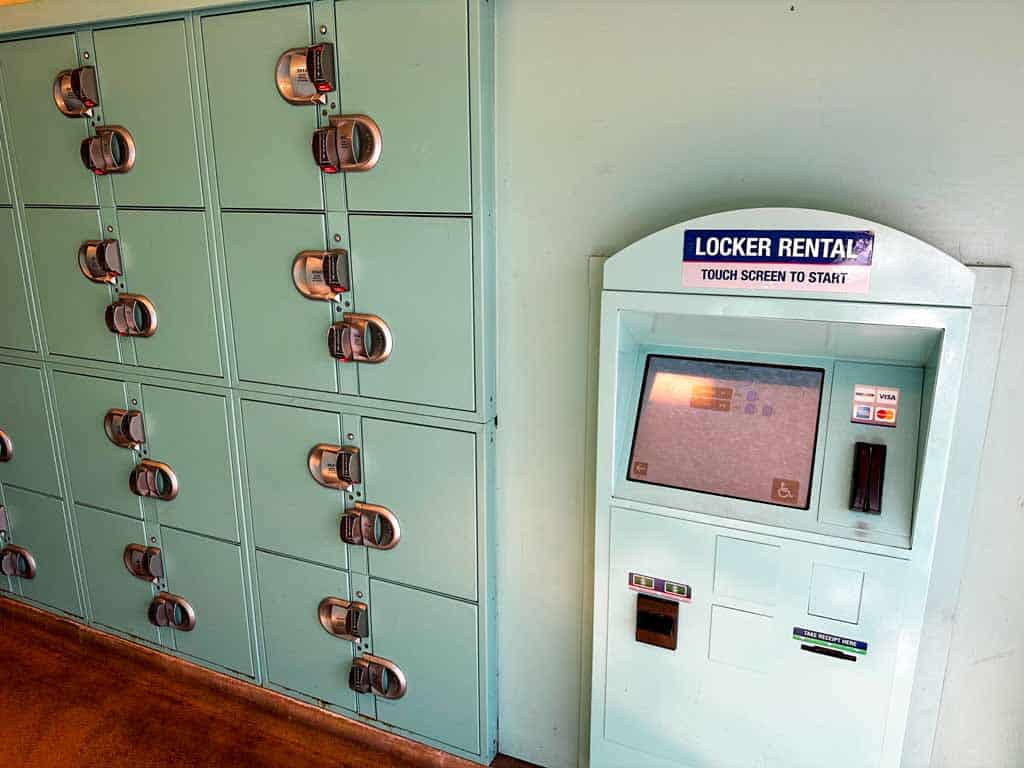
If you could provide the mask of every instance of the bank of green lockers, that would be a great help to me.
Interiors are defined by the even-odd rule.
[[[0,588],[6,595],[486,764],[496,751],[493,554],[494,336],[491,122],[492,7],[481,0],[317,0],[296,4],[197,3],[164,15],[59,18],[42,6],[0,9],[0,275]]]

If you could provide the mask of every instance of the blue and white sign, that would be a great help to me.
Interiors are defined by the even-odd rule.
[[[689,287],[758,289],[849,293],[868,293],[875,235],[869,231],[801,230],[722,230],[688,229],[684,232],[682,285]]]

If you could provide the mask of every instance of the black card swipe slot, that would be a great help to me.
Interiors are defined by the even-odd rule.
[[[838,650],[815,645],[801,644],[800,649],[804,651],[817,654],[839,659],[854,662],[858,661],[856,656]]]

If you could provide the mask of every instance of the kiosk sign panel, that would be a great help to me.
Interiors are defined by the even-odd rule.
[[[654,355],[649,355],[628,470],[629,480],[779,505],[808,509],[824,371],[818,369]]]
[[[687,287],[785,290],[848,293],[868,293],[875,235],[870,231],[798,230],[730,230],[688,229],[684,231],[682,285]]]

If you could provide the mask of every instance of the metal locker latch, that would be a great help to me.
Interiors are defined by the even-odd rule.
[[[344,491],[361,482],[361,466],[359,449],[353,446],[342,446],[322,443],[313,447],[308,456],[308,465],[310,473],[317,482],[326,487]]]
[[[397,516],[385,507],[361,502],[357,503],[342,515],[340,523],[340,537],[345,543],[381,550],[391,550],[398,545],[401,537],[401,530]]]
[[[406,694],[407,682],[404,674],[396,664],[387,659],[367,654],[353,660],[349,676],[349,685],[352,690],[358,693],[372,693],[379,697],[387,699],[399,699]]]
[[[194,609],[183,597],[166,592],[160,592],[152,601],[148,610],[148,616],[151,623],[158,627],[169,627],[180,631],[187,632],[194,630],[197,621]]]
[[[393,340],[390,328],[385,321],[375,315],[352,313],[345,313],[342,320],[331,325],[328,331],[327,338],[329,351],[332,356],[342,362],[382,363],[389,358],[393,348]]]
[[[347,251],[342,249],[318,251],[309,250],[299,253],[294,260],[292,274],[294,283],[298,291],[304,296],[311,299],[338,301],[341,294],[347,292],[351,287],[349,264]]]
[[[132,492],[139,496],[168,501],[173,500],[179,493],[179,484],[176,475],[170,466],[165,463],[148,459],[144,459],[132,469],[129,478],[129,487]]]
[[[95,70],[91,65],[62,71],[55,78],[53,86],[53,99],[59,111],[67,117],[91,117],[93,113],[93,108],[98,106],[99,98]]]
[[[291,104],[305,105],[326,103],[326,93],[335,90],[334,63],[334,46],[328,42],[311,46],[286,50],[278,59],[275,75],[277,88],[281,96]]]
[[[79,266],[82,273],[89,280],[98,283],[114,283],[123,271],[118,242],[115,238],[103,240],[92,240],[84,242],[79,250]]]
[[[136,161],[136,148],[134,140],[129,131],[121,126],[96,126],[96,135],[83,140],[80,147],[80,156],[85,167],[97,175],[104,175],[108,173],[125,173],[131,170]]]
[[[105,314],[105,321],[109,330],[122,336],[149,337],[156,333],[158,322],[157,313],[154,305],[149,299],[142,295],[125,293],[119,295],[115,301],[107,307]]]
[[[379,127],[373,119],[365,115],[330,116],[329,126],[315,130],[312,138],[311,147],[314,159],[322,172],[331,174],[341,172],[353,173],[369,171],[378,163],[382,150],[382,137]]]
[[[157,583],[164,575],[161,550],[157,547],[149,547],[133,543],[126,546],[123,555],[123,561],[128,571],[135,577],[145,581]]]
[[[119,447],[135,449],[145,442],[145,434],[143,416],[141,412],[137,410],[109,409],[104,418],[104,431],[111,442]]]
[[[14,452],[14,448],[12,440],[8,434],[4,431],[0,429],[0,462],[8,462],[13,458]]]
[[[335,597],[325,597],[318,606],[318,618],[325,631],[334,636],[355,642],[369,635],[369,619],[368,606],[361,602],[351,602]]]
[[[7,545],[0,552],[0,573],[9,576],[30,580],[34,578],[37,568],[35,559],[27,549],[14,545]]]

